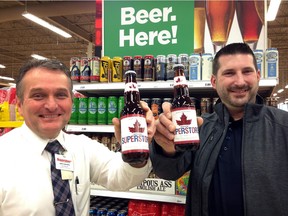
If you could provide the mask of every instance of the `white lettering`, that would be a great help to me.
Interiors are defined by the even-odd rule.
[[[134,15],[135,11],[134,8],[130,7],[125,7],[127,8],[121,8],[121,25],[130,25],[134,23],[135,22],[135,18]]]
[[[144,46],[147,45],[148,35],[144,32],[140,32],[136,35],[135,40],[136,44],[140,46]]]
[[[120,47],[124,47],[125,46],[124,41],[125,43],[125,40],[129,41],[129,46],[134,46],[134,29],[130,29],[129,32],[129,34],[125,36],[124,30],[120,30],[119,35],[119,45]]]
[[[136,15],[136,21],[140,24],[144,24],[148,22],[148,19],[147,19],[149,16],[147,11],[143,9],[144,10],[139,10]]]
[[[139,10],[136,14],[136,17],[135,14],[135,9],[132,7],[123,7],[125,8],[121,8],[121,25],[131,25],[135,23],[135,21],[140,24],[145,24],[149,21],[153,23],[165,22],[169,22],[169,17],[173,10],[172,7],[164,7],[162,10],[158,8],[153,8],[149,13],[147,10],[143,9]],[[176,20],[176,16],[171,16],[170,21],[174,21]]]
[[[119,44],[120,48],[125,46],[125,41],[126,41],[130,42],[128,46],[134,46],[135,44],[139,46],[146,46],[147,44],[152,45],[154,45],[156,39],[161,45],[166,45],[170,43],[174,44],[177,43],[177,37],[176,39],[177,32],[172,31],[172,32],[167,31],[169,30],[155,31],[149,31],[148,33],[144,32],[138,32],[135,36],[135,31],[134,29],[130,29],[128,34],[125,34],[124,30],[122,28],[119,33]],[[178,27],[176,26],[171,26],[173,31],[173,27]],[[172,34],[172,33],[173,33],[173,37]]]

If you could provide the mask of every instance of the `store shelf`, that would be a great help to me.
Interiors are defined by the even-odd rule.
[[[147,200],[152,201],[167,202],[172,203],[185,204],[186,199],[185,196],[179,195],[173,195],[167,194],[169,195],[148,193],[130,192],[120,192],[112,191],[97,189],[91,189],[90,194],[90,195],[97,196],[104,196],[118,198],[125,198],[130,199]]]
[[[0,122],[0,128],[12,128],[19,127],[24,123],[21,121],[2,121],[4,122]]]
[[[69,132],[91,132],[108,133],[114,133],[114,126],[112,125],[66,125],[65,128],[66,131]]]
[[[119,91],[120,90],[124,90],[125,85],[124,82],[111,82],[109,83],[74,83],[73,88],[74,86],[74,90],[81,91],[103,91],[107,90],[108,91],[115,90]],[[138,88],[141,89],[161,89],[172,89],[174,84],[173,85],[173,80],[170,80],[166,81],[156,81],[138,82]],[[188,84],[189,88],[204,88],[211,89],[211,85],[210,80],[206,80],[208,81],[188,81]],[[278,79],[274,78],[272,79],[261,79],[260,82],[260,87],[262,86],[271,87],[275,86],[278,82]]]
[[[81,92],[89,96],[92,94],[101,96],[106,95],[123,95],[124,88],[125,86],[124,82],[113,83],[112,82],[108,83],[74,83],[73,88],[77,91]],[[157,81],[137,82],[138,86],[140,93],[141,91],[141,96],[147,96],[156,97],[163,94],[168,95],[173,95],[173,86],[174,84],[172,79],[167,81]],[[192,96],[196,96],[205,94],[211,96],[216,96],[215,90],[213,89],[209,80],[204,81],[188,81],[188,86]],[[278,78],[272,78],[270,79],[261,79],[259,85],[259,92],[261,96],[265,97],[270,96],[273,89],[278,83]]]

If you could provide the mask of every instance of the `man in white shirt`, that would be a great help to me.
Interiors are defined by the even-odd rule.
[[[69,70],[61,62],[54,60],[31,60],[20,69],[19,79],[16,84],[17,102],[18,107],[25,120],[23,125],[0,137],[0,216],[25,216],[29,215],[46,216],[55,215],[53,188],[51,182],[51,175],[50,166],[51,154],[44,149],[49,141],[57,139],[65,150],[64,157],[71,161],[67,165],[71,171],[62,170],[62,178],[68,178],[75,214],[81,216],[89,214],[90,188],[90,181],[105,187],[110,190],[127,190],[141,183],[151,170],[151,161],[136,165],[130,165],[123,162],[121,154],[110,151],[102,144],[83,135],[68,134],[62,131],[70,118],[72,107],[72,82],[69,76]],[[153,115],[146,103],[140,103],[146,113],[146,119],[148,127],[149,144],[155,132],[154,119]],[[120,122],[117,118],[113,119],[116,139],[120,140]]]

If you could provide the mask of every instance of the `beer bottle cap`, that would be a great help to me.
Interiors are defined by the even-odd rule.
[[[174,64],[173,67],[173,69],[177,67],[181,67],[184,68],[184,65],[182,64]]]
[[[136,72],[133,70],[129,70],[125,72],[125,75],[130,73],[134,73],[136,76]]]

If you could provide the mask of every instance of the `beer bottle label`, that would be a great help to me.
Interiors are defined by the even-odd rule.
[[[131,82],[127,83],[126,82],[124,92],[135,91],[139,92],[138,86],[137,83]]]
[[[187,81],[185,77],[186,76],[175,76],[174,79],[174,86],[182,86],[186,85],[187,87]]]
[[[178,108],[174,108],[172,111],[172,121],[176,126],[174,141],[175,144],[184,144],[195,143],[199,143],[199,138],[197,120],[195,107],[180,107]]]
[[[121,144],[122,152],[123,154],[127,153],[136,152],[140,150],[141,150],[141,152],[145,151],[149,151],[148,139],[147,126],[146,121],[144,115],[138,114],[127,114],[129,115],[122,116],[121,119]]]

